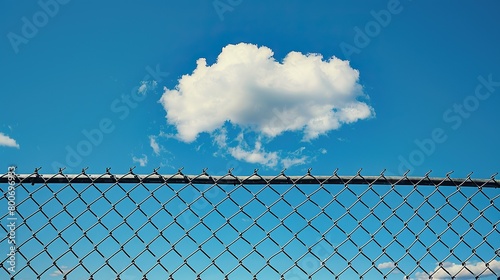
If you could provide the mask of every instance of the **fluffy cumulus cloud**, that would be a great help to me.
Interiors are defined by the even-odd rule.
[[[166,89],[160,101],[167,112],[167,122],[177,127],[178,137],[185,142],[193,142],[201,132],[211,132],[223,126],[226,121],[239,126],[252,129],[269,137],[274,137],[286,131],[301,131],[305,140],[313,139],[331,130],[337,129],[344,123],[350,123],[371,117],[374,111],[369,105],[356,99],[362,94],[362,87],[358,84],[359,72],[351,67],[348,62],[333,57],[325,61],[321,55],[291,52],[280,62],[275,60],[271,49],[250,44],[241,43],[224,47],[213,65],[207,65],[205,58],[198,59],[196,69],[190,74],[182,76],[174,89]]]
[[[374,113],[374,109],[361,100],[367,100],[359,83],[359,72],[351,67],[348,62],[334,57],[327,59],[318,54],[304,54],[297,52],[289,52],[281,62],[274,59],[272,50],[264,46],[260,47],[252,44],[241,43],[236,45],[226,45],[213,65],[208,65],[204,58],[198,59],[196,67],[193,72],[182,76],[175,87],[171,89],[166,88],[160,101],[167,113],[167,123],[174,126],[177,131],[176,137],[182,141],[189,143],[195,140],[201,132],[212,133],[222,128],[228,123],[245,131],[250,131],[269,140],[288,131],[300,133],[303,140],[309,141],[338,128],[343,124],[351,123],[372,117]],[[273,152],[266,152],[260,142],[256,141],[254,146],[247,150],[239,146],[226,148],[234,157],[244,159],[250,162],[266,163],[271,166],[277,159]],[[289,160],[288,164],[298,163],[304,160],[297,158]]]
[[[469,262],[464,265],[449,262],[445,262],[442,267],[438,266],[432,271],[428,273],[420,272],[416,272],[416,280],[429,279],[429,275],[432,275],[433,279],[450,279],[450,276],[454,276],[454,279],[473,279],[480,274],[484,279],[484,277],[496,275],[500,274],[500,261],[496,260],[492,260],[492,261],[488,263],[488,268],[484,262]]]
[[[0,146],[3,146],[16,148],[20,148],[19,144],[16,141],[16,140],[0,132]]]

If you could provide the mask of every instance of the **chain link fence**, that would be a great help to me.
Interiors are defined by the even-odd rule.
[[[314,176],[310,171],[303,176],[289,176],[282,172],[276,176],[262,176],[256,171],[249,176],[236,176],[229,171],[225,176],[211,176],[205,171],[195,176],[182,174],[162,175],[155,171],[147,175],[134,174],[133,170],[126,174],[112,174],[109,169],[103,174],[64,174],[61,170],[58,174],[42,175],[37,170],[32,174],[15,174],[11,172],[0,175],[1,198],[0,279],[119,279],[123,280],[160,279],[287,279],[498,279],[500,275],[499,184],[494,175],[490,179],[451,178],[451,173],[442,178],[398,176],[363,176],[360,172],[353,176],[339,176],[336,171],[330,176]]]

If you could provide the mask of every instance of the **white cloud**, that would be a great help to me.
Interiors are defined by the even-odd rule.
[[[49,275],[52,277],[58,277],[66,275],[70,270],[67,266],[60,266],[61,270],[55,270]]]
[[[229,153],[235,158],[239,160],[243,160],[250,163],[258,163],[270,167],[274,167],[277,165],[279,158],[277,152],[266,152],[262,147],[261,143],[258,139],[253,150],[247,150],[241,145],[235,146],[237,147],[232,147],[228,149]]]
[[[339,128],[342,124],[354,122],[374,116],[374,111],[369,105],[356,99],[363,96],[362,88],[358,81],[359,75],[358,71],[350,67],[349,62],[333,57],[325,61],[321,55],[290,52],[280,63],[275,60],[271,49],[250,44],[241,43],[237,45],[227,45],[218,56],[216,63],[208,66],[204,58],[198,59],[196,68],[191,74],[182,75],[174,89],[166,88],[160,100],[166,111],[168,124],[176,126],[177,138],[185,142],[193,142],[199,134],[205,132],[210,133],[221,128],[228,122],[243,129],[250,130],[271,139],[287,131],[301,132],[303,140],[308,141],[328,132]],[[242,150],[235,149],[240,155]]]
[[[156,89],[157,85],[157,82],[155,81],[142,81],[141,84],[138,89],[138,93],[143,94],[143,95],[147,93],[149,91]]]
[[[149,135],[150,142],[150,146],[153,150],[154,152],[157,156],[159,155],[162,148],[157,142],[155,137],[151,135],[150,137]]]
[[[281,163],[284,168],[288,168],[293,166],[296,165],[302,165],[308,163],[309,156],[302,155],[302,154],[305,149],[305,147],[300,147],[300,148],[293,152],[289,153],[289,156],[282,159],[281,158]]]
[[[0,146],[3,146],[17,148],[19,149],[20,147],[18,143],[12,138],[0,132]]]
[[[201,143],[203,144],[198,145],[195,149],[198,153],[201,149],[201,147],[205,144]]]
[[[308,159],[310,159],[306,156],[303,156],[299,157],[291,158],[293,157],[287,157],[282,159],[281,162],[284,168],[288,168],[293,166],[296,165],[301,165],[306,164]]]
[[[132,162],[137,162],[142,167],[146,166],[148,162],[148,157],[144,154],[141,155],[143,156],[139,158],[135,156],[133,156],[132,160],[134,161]]]
[[[322,148],[319,150],[321,154],[327,154],[328,151],[324,148]]]
[[[384,262],[379,264],[378,263],[377,268],[382,269],[387,269],[394,268],[395,266],[394,262]]]
[[[301,147],[295,151],[291,153],[291,155],[298,156],[302,155],[303,151],[307,148],[303,147]]]
[[[500,272],[500,261],[492,260],[489,264],[489,268],[488,270],[484,262],[469,262],[464,265],[448,262],[443,263],[443,267],[438,266],[432,271],[428,273],[422,272],[417,272],[415,280],[429,279],[429,275],[432,275],[432,279],[450,279],[450,276],[455,276],[454,280],[455,279],[469,279],[474,278],[479,275],[484,278],[485,277],[494,275],[493,271],[498,275]]]
[[[221,128],[213,133],[212,137],[214,141],[215,144],[220,148],[226,148],[228,139],[227,138],[227,131],[225,128]]]
[[[264,149],[262,145],[262,140],[259,136],[255,141],[254,148],[251,148],[247,141],[243,132],[238,134],[238,135],[234,140],[239,144],[231,147],[228,143],[227,130],[223,128],[212,133],[213,141],[216,146],[225,153],[228,153],[236,159],[245,161],[249,163],[256,163],[264,165],[268,167],[275,167],[279,164],[286,168],[296,165],[305,164],[309,158],[308,156],[302,156],[302,153],[305,149],[305,147],[301,147],[295,151],[287,154],[289,155],[284,158],[280,158],[280,152],[269,152]],[[215,156],[220,155],[216,151]]]

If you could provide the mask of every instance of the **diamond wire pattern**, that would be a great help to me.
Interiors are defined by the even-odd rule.
[[[16,191],[16,214],[20,220],[16,230],[16,272],[8,271],[8,258],[4,255],[0,272],[1,278],[119,279],[306,279],[382,278],[387,279],[416,278],[465,277],[500,276],[500,233],[499,228],[498,183],[493,175],[489,180],[452,179],[448,173],[440,182],[427,176],[388,178],[384,175],[364,177],[359,173],[349,177],[339,176],[336,171],[332,176],[313,176],[309,171],[302,177],[289,177],[283,172],[274,177],[263,177],[256,172],[248,177],[236,177],[230,172],[222,177],[212,177],[205,170],[197,176],[187,176],[180,172],[164,177],[155,171],[148,175],[135,175],[132,170],[126,175],[112,175],[109,170],[96,177],[83,172],[77,175],[56,174],[46,178],[36,172],[18,179]],[[9,229],[4,221],[0,227],[0,249],[8,251]],[[7,205],[6,184],[2,184],[1,204]],[[8,212],[0,216],[5,221]],[[182,183],[173,179],[183,177]],[[251,183],[256,178],[260,183]]]

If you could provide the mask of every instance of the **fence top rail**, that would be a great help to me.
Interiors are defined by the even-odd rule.
[[[40,174],[37,168],[34,173],[28,174],[18,174],[11,172],[0,175],[0,183],[6,183],[11,182],[37,184],[60,183],[64,184],[73,183],[132,183],[136,184],[140,183],[197,184],[217,184],[222,185],[226,184],[237,185],[241,184],[256,185],[279,184],[339,184],[344,185],[348,184],[377,185],[407,185],[414,186],[418,185],[439,186],[457,186],[500,188],[500,182],[494,177],[498,174],[493,174],[490,178],[484,179],[471,178],[471,174],[464,178],[451,178],[451,171],[444,177],[429,177],[430,172],[423,176],[408,176],[405,174],[401,176],[385,176],[383,171],[379,176],[362,176],[359,171],[356,175],[344,176],[338,175],[336,171],[331,175],[315,175],[311,174],[310,169],[304,176],[288,176],[283,171],[275,176],[262,176],[258,174],[256,169],[252,175],[235,175],[231,173],[231,169],[227,174],[220,176],[211,176],[204,169],[202,173],[195,175],[189,175],[183,174],[180,169],[176,174],[167,175],[158,173],[156,168],[151,174],[137,174],[133,173],[132,168],[127,174],[113,174],[109,172],[109,168],[104,174],[87,174],[84,169],[80,174],[65,174],[62,172],[55,174]]]

